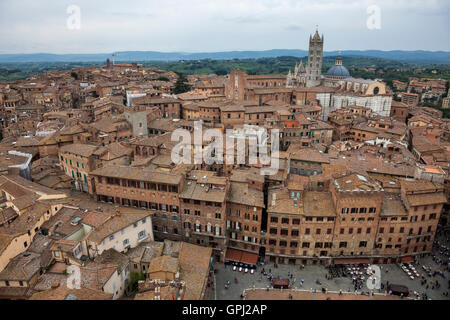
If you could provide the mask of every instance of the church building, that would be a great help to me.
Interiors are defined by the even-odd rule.
[[[346,106],[358,106],[370,108],[374,112],[383,116],[389,116],[392,102],[392,94],[388,92],[388,88],[384,82],[377,80],[353,78],[347,68],[343,65],[341,52],[336,59],[335,65],[328,70],[324,77],[321,73],[322,65],[324,37],[319,35],[318,30],[316,30],[315,34],[310,37],[308,63],[305,69],[301,60],[295,67],[294,73],[289,72],[286,78],[286,88],[294,88],[295,94],[294,96],[300,99],[294,99],[294,103],[299,104],[305,104],[303,97],[310,96],[311,93],[315,93],[316,98],[323,109],[322,112],[323,120],[326,120],[329,113]]]

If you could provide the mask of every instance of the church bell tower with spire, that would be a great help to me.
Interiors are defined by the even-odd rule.
[[[318,32],[318,28],[316,25],[316,32],[312,37],[310,34],[309,47],[308,63],[306,69],[307,76],[306,83],[306,87],[312,87],[317,86],[321,84],[321,74],[322,64],[323,50],[324,36],[320,37]]]

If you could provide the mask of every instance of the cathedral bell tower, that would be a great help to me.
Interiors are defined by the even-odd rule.
[[[309,48],[308,63],[306,67],[307,78],[306,79],[306,87],[312,87],[317,86],[321,84],[321,76],[322,62],[323,50],[324,36],[320,37],[317,27],[314,36],[310,36],[309,44]]]

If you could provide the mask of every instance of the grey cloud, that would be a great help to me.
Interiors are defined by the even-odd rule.
[[[250,24],[257,23],[261,23],[267,21],[266,19],[253,16],[238,16],[240,17],[223,18],[223,20],[227,22],[238,23]]]
[[[58,53],[112,52],[122,50],[189,51],[258,50],[278,48],[295,49],[306,49],[309,34],[314,32],[316,23],[326,38],[325,50],[350,49],[412,50],[416,49],[431,50],[450,50],[450,24],[448,18],[450,14],[450,2],[446,0],[423,1],[415,0],[365,0],[359,1],[337,0],[136,0],[131,2],[104,0],[0,0],[0,40],[2,52],[13,53],[44,51]],[[382,29],[369,31],[366,26],[367,15],[366,10],[370,4],[377,4],[381,9]],[[81,8],[81,30],[67,30],[67,7],[73,4]]]
[[[301,26],[296,24],[289,24],[291,25],[287,25],[284,29],[290,31],[297,31],[304,30],[304,27]]]

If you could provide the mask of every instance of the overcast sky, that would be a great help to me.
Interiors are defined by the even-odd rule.
[[[314,33],[317,24],[325,39],[324,51],[353,49],[358,50],[374,49],[385,50],[439,50],[450,51],[450,0],[444,0],[275,0],[133,0],[0,0],[0,53],[107,53],[117,51],[166,51],[205,52],[243,50],[291,49],[307,49],[309,34]],[[81,29],[71,29],[67,28],[67,21],[70,17],[66,10],[71,4],[80,7]],[[369,29],[366,24],[371,15],[367,13],[367,8],[374,4],[380,8],[380,29]]]

